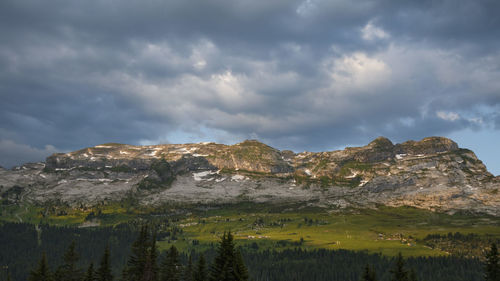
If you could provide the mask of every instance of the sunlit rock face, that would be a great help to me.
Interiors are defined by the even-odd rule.
[[[371,207],[381,204],[393,206],[409,206],[445,212],[465,211],[484,212],[500,216],[500,180],[489,173],[483,164],[472,151],[460,148],[450,139],[439,137],[431,137],[394,145],[388,138],[379,137],[364,147],[350,147],[339,151],[295,153],[291,151],[281,151],[255,140],[249,140],[233,145],[209,143],[139,146],[111,143],[91,147],[68,153],[55,154],[47,158],[45,163],[26,164],[11,170],[0,169],[0,191],[5,204],[56,202],[90,205],[119,200],[132,195],[143,205],[158,205],[169,202],[186,203],[237,203],[242,201],[300,203],[328,208]]]

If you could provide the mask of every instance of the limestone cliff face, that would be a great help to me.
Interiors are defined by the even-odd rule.
[[[145,204],[159,204],[166,201],[205,202],[235,202],[239,200],[270,201],[302,201],[328,207],[339,207],[376,204],[397,205],[406,205],[435,210],[449,211],[470,209],[500,215],[500,180],[489,173],[484,165],[472,151],[460,148],[450,139],[439,137],[431,137],[394,145],[388,138],[379,137],[364,147],[349,147],[344,150],[323,152],[303,152],[281,151],[254,140],[249,140],[233,145],[210,143],[139,146],[111,143],[96,146],[68,153],[55,154],[47,158],[45,163],[24,165],[13,170],[0,169],[0,191],[6,203],[24,200],[40,202],[53,198],[71,203],[84,202],[91,204],[105,200],[119,200],[131,191]]]
[[[252,172],[267,173],[272,174],[293,172],[293,168],[286,162],[283,159],[280,151],[254,140],[248,140],[231,146],[213,143],[174,145],[166,145],[144,146],[142,147],[118,144],[105,144],[65,154],[55,154],[47,158],[46,164],[48,168],[55,169],[68,169],[76,167],[97,168],[101,168],[121,166],[127,166],[132,169],[137,170],[147,170],[156,159],[164,159],[168,161],[175,161],[186,155],[205,158],[211,164],[219,169],[238,170],[244,170]]]

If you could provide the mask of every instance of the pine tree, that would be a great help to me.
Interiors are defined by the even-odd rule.
[[[56,273],[56,279],[59,281],[80,281],[83,276],[82,270],[77,267],[77,263],[79,259],[79,256],[76,251],[76,244],[73,240],[65,253],[63,257],[64,263],[63,265],[59,267]]]
[[[246,268],[241,257],[235,250],[232,233],[228,232],[223,234],[217,253],[216,257],[213,264],[210,269],[210,274],[209,281],[244,281],[248,280],[248,273]]]
[[[396,259],[396,262],[393,269],[391,271],[392,275],[393,273],[392,281],[408,281],[408,272],[405,268],[405,262],[402,256],[401,251]]]
[[[189,255],[188,262],[187,266],[185,267],[183,277],[183,281],[193,281],[194,279],[194,274],[192,260],[192,255]]]
[[[376,273],[374,269],[373,269],[367,264],[365,267],[361,280],[362,281],[376,281]]]
[[[161,267],[160,276],[161,276],[160,280],[163,281],[179,281],[181,277],[182,268],[180,263],[179,260],[179,253],[175,246],[172,245],[167,254],[167,255],[163,261]]]
[[[100,267],[98,269],[96,273],[96,280],[99,281],[111,281],[113,280],[113,276],[111,271],[110,256],[110,252],[109,247],[106,247],[100,263]]]
[[[490,251],[486,254],[485,275],[485,281],[500,281],[500,269],[499,256],[497,247],[495,243],[492,243]]]
[[[29,281],[52,281],[52,277],[49,269],[45,252],[44,252],[38,264],[38,266],[36,270],[30,272]]]
[[[127,263],[127,265],[122,274],[122,280],[126,281],[127,280],[134,281],[143,280],[143,275],[145,271],[145,268],[148,257],[149,251],[148,252],[149,241],[148,226],[142,226],[139,235],[137,239],[133,244],[131,248],[131,254]]]
[[[233,258],[231,249],[228,252],[228,248],[230,248],[232,242],[230,238],[226,238],[226,234],[225,231],[222,237],[217,251],[217,255],[214,260],[214,262],[210,269],[210,273],[209,280],[214,281],[222,280],[225,271],[227,271],[227,263]]]
[[[196,270],[194,273],[194,281],[207,281],[207,272],[205,259],[203,254],[201,254],[198,261],[197,265]]]
[[[158,254],[158,252],[156,244],[156,232],[154,232],[151,238],[150,246],[147,257],[146,261],[145,266],[143,277],[140,281],[155,281],[159,280],[159,272],[157,260]]]
[[[232,237],[229,232],[226,238],[226,234],[224,231],[218,250],[218,254],[215,259],[213,265],[210,270],[210,281],[225,280],[223,279],[229,278],[227,272],[233,272],[232,268],[232,264],[231,264],[234,259],[233,254],[233,249],[234,245],[232,243]]]
[[[88,268],[85,276],[84,281],[94,281],[96,280],[95,275],[94,266],[93,262],[91,262]]]
[[[245,281],[249,279],[249,276],[248,271],[244,263],[243,258],[240,251],[238,250],[236,250],[235,254],[236,272],[238,276],[238,280],[245,280]]]

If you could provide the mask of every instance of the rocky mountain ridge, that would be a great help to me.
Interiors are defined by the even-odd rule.
[[[323,152],[303,152],[281,151],[254,140],[249,140],[233,145],[210,143],[139,146],[111,143],[99,145],[68,153],[59,153],[48,157],[45,163],[26,164],[11,170],[0,169],[0,191],[4,204],[18,204],[24,202],[39,204],[50,201],[55,201],[73,205],[80,204],[89,205],[121,200],[132,195],[143,205],[156,205],[170,202],[193,203],[235,203],[244,201],[263,202],[293,202],[330,208],[385,205],[398,206],[404,205],[445,212],[472,211],[500,215],[500,178],[492,176],[472,151],[458,147],[456,143],[447,138],[435,137],[395,144],[386,138],[380,137],[363,147],[349,147],[343,150]]]

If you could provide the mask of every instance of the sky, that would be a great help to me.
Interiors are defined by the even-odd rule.
[[[500,175],[500,0],[423,0],[419,1],[359,0],[275,0],[271,1],[227,0],[90,0],[82,1],[60,0],[1,0],[0,5],[0,166],[9,167],[30,161],[40,161],[52,153],[70,151],[107,142],[134,144],[149,144],[212,141],[231,144],[247,139],[257,139],[279,149],[318,151],[340,149],[346,146],[365,145],[378,136],[386,136],[395,143],[435,136],[450,137],[462,146],[473,150],[493,174]]]

